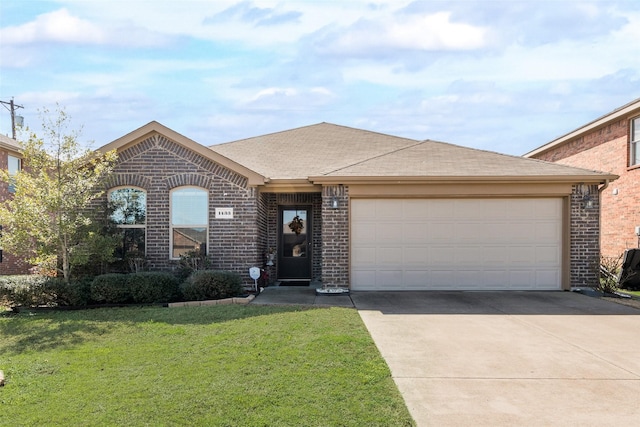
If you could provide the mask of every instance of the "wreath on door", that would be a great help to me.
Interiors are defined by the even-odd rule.
[[[303,229],[304,228],[304,224],[302,219],[297,215],[296,215],[288,225],[291,230],[292,231],[297,235],[299,235]]]

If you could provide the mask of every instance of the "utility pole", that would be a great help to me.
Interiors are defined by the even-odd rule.
[[[16,118],[20,123],[21,127],[23,122],[23,117],[19,116],[16,116],[15,111],[19,108],[25,108],[21,105],[14,104],[14,100],[12,97],[9,102],[4,101],[0,101],[10,112],[11,116],[12,139],[16,140]]]

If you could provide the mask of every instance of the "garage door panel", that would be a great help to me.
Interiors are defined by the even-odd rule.
[[[377,263],[376,257],[377,247],[359,247],[353,249],[351,255],[353,264],[364,267],[364,266],[368,267],[375,266]]]
[[[562,248],[562,198],[537,198],[529,199],[352,199],[351,232],[351,284],[353,290],[380,289],[545,289],[560,289]]]
[[[540,265],[553,266],[559,266],[558,261],[560,257],[560,254],[558,246],[553,246],[549,245],[547,246],[537,246],[535,249],[535,258],[536,264]]]
[[[416,266],[414,265],[422,266],[426,265],[429,261],[429,252],[426,247],[415,246],[403,247],[403,260],[405,265],[410,266]]]
[[[423,243],[429,240],[430,233],[428,224],[421,222],[411,221],[413,222],[409,222],[401,224],[402,238],[402,242],[407,244],[418,243],[418,244]]]
[[[389,283],[402,283],[403,275],[403,271],[398,269],[399,270],[392,270],[380,269],[376,277],[376,284],[378,289],[383,289],[387,287]]]
[[[403,256],[403,248],[399,246],[395,247],[390,247],[382,246],[377,248],[376,257],[377,263],[380,265],[404,265]]]

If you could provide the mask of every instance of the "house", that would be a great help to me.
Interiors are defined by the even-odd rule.
[[[625,249],[639,247],[640,241],[637,228],[640,224],[640,194],[638,190],[640,183],[640,98],[639,98],[526,154],[525,157],[543,160],[576,167],[596,169],[620,176],[614,183],[601,188],[601,250],[603,255],[609,257],[617,257],[623,253]]]
[[[239,271],[245,278],[250,266],[264,266],[268,252],[276,252],[271,277],[281,282],[321,281],[324,286],[348,287],[353,290],[556,290],[595,284],[598,276],[599,204],[597,188],[618,177],[611,174],[478,150],[430,140],[420,141],[326,123],[206,147],[154,121],[102,147],[101,151],[117,150],[119,157],[106,197],[121,202],[113,215],[131,249],[143,252],[150,268],[171,270],[187,248],[206,252],[214,268]]]
[[[22,159],[21,148],[17,142],[11,138],[0,134],[0,168],[7,170],[11,173],[15,173],[22,168]],[[22,259],[7,253],[0,249],[0,275],[28,274],[31,266]],[[0,203],[12,197],[14,192],[14,189],[10,182],[0,182]]]

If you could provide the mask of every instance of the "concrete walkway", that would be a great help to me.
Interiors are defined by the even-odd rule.
[[[271,286],[264,289],[251,304],[271,305],[275,304],[296,305],[313,305],[324,306],[355,307],[349,295],[316,295],[316,286]]]
[[[252,303],[355,306],[389,367],[413,417],[419,426],[622,426],[640,425],[640,310],[571,292],[355,292],[348,296],[317,296],[311,287],[266,288]]]

